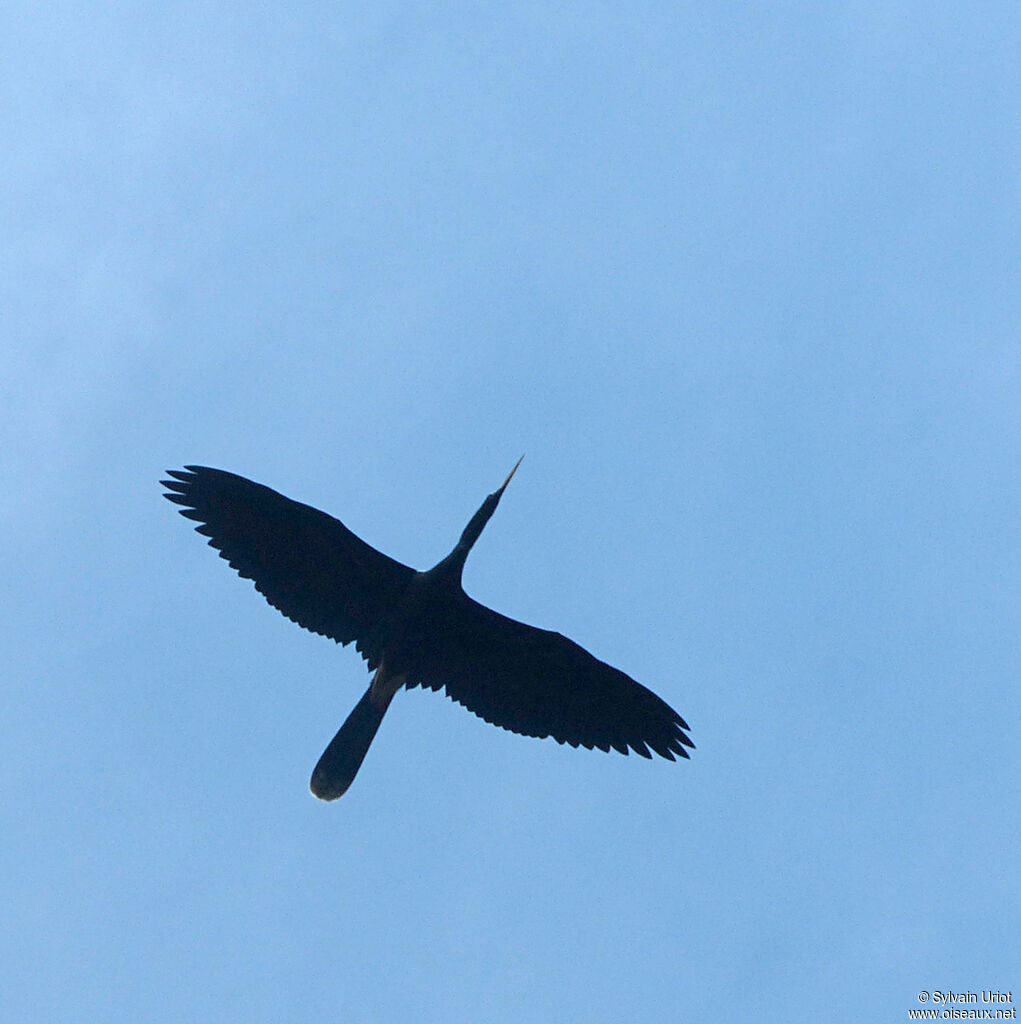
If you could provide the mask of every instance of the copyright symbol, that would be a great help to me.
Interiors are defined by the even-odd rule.
[[[918,994],[917,998],[920,1003],[924,1003],[928,1001],[929,997],[929,993],[925,990],[921,990]]]

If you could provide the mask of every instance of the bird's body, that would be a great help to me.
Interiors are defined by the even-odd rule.
[[[451,553],[432,569],[421,573],[376,551],[332,517],[233,473],[190,465],[183,471],[169,471],[166,498],[182,506],[181,514],[200,523],[197,528],[242,577],[249,578],[272,605],[301,626],[345,644],[352,641],[375,673],[368,689],[320,759],[311,779],[311,790],[322,799],[337,799],[350,785],[393,697],[403,687],[445,688],[449,696],[489,722],[527,736],[551,736],[566,744],[650,755],[649,748],[666,758],[688,757],[687,723],[662,700],[619,670],[605,664],[562,635],[517,622],[475,602],[462,590],[461,577],[466,557],[494,511],[517,465],[498,490],[486,498]]]

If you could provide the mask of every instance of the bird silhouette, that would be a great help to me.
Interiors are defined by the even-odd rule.
[[[199,523],[196,528],[242,578],[250,579],[271,605],[302,627],[346,645],[352,641],[374,674],[367,690],[325,750],[312,775],[309,788],[322,800],[335,800],[349,788],[395,694],[403,687],[445,688],[447,695],[486,721],[524,736],[552,737],[560,743],[651,756],[650,750],[669,760],[693,747],[685,720],[653,692],[560,634],[521,623],[479,604],[466,594],[460,582],[466,557],[492,515],[521,458],[501,486],[484,500],[451,552],[428,572],[416,571],[369,546],[334,517],[241,476],[218,469],[192,465],[168,471],[165,498],[181,506],[180,514]]]

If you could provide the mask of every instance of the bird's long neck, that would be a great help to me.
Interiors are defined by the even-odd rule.
[[[496,509],[500,496],[497,492],[487,497],[464,529],[454,552],[463,551],[462,563],[477,540]]]
[[[488,496],[465,528],[456,546],[431,572],[438,576],[443,576],[460,585],[466,558],[494,512],[499,500],[499,494],[495,493]]]
[[[453,551],[434,568],[431,573],[451,580],[460,587],[463,569],[468,554],[496,509],[502,495],[524,456],[521,456],[501,486],[494,492],[488,495],[467,525]]]

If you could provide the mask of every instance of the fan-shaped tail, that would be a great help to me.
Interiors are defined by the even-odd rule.
[[[311,792],[320,799],[327,801],[335,800],[345,793],[353,781],[375,736],[383,717],[393,698],[394,691],[387,692],[373,691],[371,684],[324,752],[314,770],[310,783]]]

